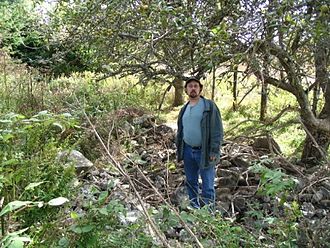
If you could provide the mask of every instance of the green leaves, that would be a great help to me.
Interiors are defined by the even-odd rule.
[[[48,205],[53,206],[58,206],[62,205],[67,202],[69,202],[69,200],[67,198],[63,197],[57,197],[59,198],[55,198],[49,201],[48,204]]]
[[[74,225],[70,227],[70,230],[77,234],[80,234],[87,233],[93,230],[94,228],[94,226],[90,225]]]
[[[0,211],[0,216],[2,216],[10,212],[14,211],[23,207],[30,206],[32,206],[30,205],[34,203],[31,201],[14,201],[9,203],[2,209],[1,213]]]
[[[1,241],[2,246],[0,247],[5,248],[23,248],[24,246],[24,242],[29,242],[33,241],[28,237],[30,236],[20,236],[20,234],[21,234],[28,230],[28,228],[26,228],[21,230],[7,234]]]
[[[27,207],[34,207],[36,206],[41,207],[45,204],[43,202],[23,201],[14,201],[10,202],[4,207],[0,213],[0,216],[2,216],[8,213]],[[49,206],[60,206],[69,201],[67,198],[63,197],[59,197],[51,200],[48,203]]]
[[[254,166],[250,167],[252,172],[260,174],[260,177],[261,185],[259,189],[259,193],[267,195],[270,196],[274,196],[280,193],[282,193],[288,190],[292,189],[295,183],[294,180],[284,173],[279,169],[273,170],[266,167],[261,164],[267,162],[266,160],[261,160],[263,161],[257,162]]]
[[[35,188],[36,187],[37,187],[42,184],[46,182],[43,181],[41,182],[31,183],[27,186],[26,186],[24,190],[31,190]]]

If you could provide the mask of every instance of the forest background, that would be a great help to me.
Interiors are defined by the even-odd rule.
[[[13,0],[0,2],[0,68],[1,72],[0,137],[1,152],[0,207],[2,247],[188,247],[212,245],[218,247],[326,247],[329,243],[329,184],[330,104],[329,57],[329,6],[327,1],[288,0],[284,1],[189,1],[109,1]],[[253,195],[266,197],[273,207],[267,210],[261,205],[248,203],[244,215],[232,206],[232,213],[212,213],[204,210],[193,212],[172,205],[169,197],[159,205],[143,209],[138,221],[128,224],[123,222],[120,217],[129,213],[126,203],[110,197],[117,178],[125,179],[141,204],[146,201],[134,187],[135,183],[129,178],[133,165],[126,162],[128,158],[152,174],[155,169],[135,149],[134,133],[143,136],[143,126],[129,121],[135,116],[148,116],[156,126],[165,123],[173,127],[180,107],[186,101],[182,82],[192,75],[201,79],[205,86],[204,95],[215,100],[222,113],[225,130],[225,145],[234,144],[249,147],[259,140],[266,140],[268,153],[259,154],[248,162],[248,170],[258,175],[258,186]],[[75,201],[85,179],[71,166],[65,166],[57,159],[59,152],[65,150],[79,150],[98,168],[118,175],[109,179],[106,190],[94,187],[94,200],[87,199],[78,210]],[[163,167],[168,173],[178,173],[181,169],[169,155]],[[321,202],[324,206],[319,215],[306,216],[306,210]],[[311,203],[298,197],[309,190]],[[238,155],[227,153],[224,146],[224,161],[228,156],[233,161]],[[278,157],[290,164],[290,169],[281,167]],[[289,192],[295,192],[294,197],[288,198]],[[176,235],[170,235],[168,230],[175,230]],[[200,227],[192,225],[197,220]]]

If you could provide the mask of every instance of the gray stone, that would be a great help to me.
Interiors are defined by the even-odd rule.
[[[71,150],[73,151],[63,151],[58,153],[57,158],[59,161],[63,162],[67,165],[69,165],[73,164],[75,168],[77,173],[80,174],[83,172],[87,172],[92,166],[93,168],[93,163],[85,157],[84,156],[83,154],[76,150]]]
[[[222,168],[228,168],[233,166],[231,162],[227,160],[222,160],[220,163],[219,167]]]
[[[122,212],[119,216],[119,220],[120,220],[122,224],[127,225],[133,223],[134,223],[138,220],[141,215],[141,212],[137,210],[131,210],[133,211],[129,211],[125,214],[122,214]]]
[[[237,185],[238,180],[235,178],[231,176],[227,177],[220,177],[219,180],[219,187],[223,187],[232,188],[236,187]]]
[[[222,169],[218,169],[217,173],[218,177],[232,177],[236,179],[238,179],[240,175],[239,174],[239,173],[233,170],[224,169],[220,168]]]
[[[182,208],[185,209],[189,204],[188,193],[187,195],[186,187],[182,185],[183,186],[178,187],[173,193],[170,198],[172,203],[173,204]]]
[[[305,217],[310,218],[312,218],[315,214],[316,213],[315,208],[312,204],[308,202],[304,202],[301,207],[302,213]]]
[[[313,202],[317,202],[316,203],[322,200],[323,198],[324,200],[324,196],[322,191],[320,190],[319,190],[314,194],[312,200],[313,198]]]
[[[252,146],[255,151],[259,151],[272,152],[276,154],[280,154],[282,153],[280,147],[276,141],[271,137],[259,137],[258,139],[257,137],[252,145]]]
[[[330,207],[330,200],[329,200],[325,199],[327,200],[322,200],[318,203],[322,206],[324,206],[324,207],[329,209]]]
[[[235,158],[231,159],[231,163],[238,167],[243,168],[248,168],[250,165],[251,164],[242,158],[238,157],[233,157]]]
[[[237,210],[237,211],[241,212],[242,211],[246,208],[245,202],[245,198],[240,196],[237,196],[234,200],[234,205]]]
[[[220,187],[216,189],[216,195],[219,196],[224,194],[228,194],[232,191],[228,188]]]

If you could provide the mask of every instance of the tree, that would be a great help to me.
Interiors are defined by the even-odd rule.
[[[95,1],[87,0],[68,3],[61,1],[61,7],[57,9],[66,13],[64,18],[66,23],[65,42],[73,47],[84,47],[85,51],[92,54],[93,59],[90,63],[90,67],[107,76],[119,75],[124,76],[133,74],[139,76],[140,82],[144,84],[150,81],[165,82],[173,86],[176,91],[173,106],[183,104],[183,80],[192,75],[202,77],[215,66],[231,58],[226,53],[228,45],[224,42],[228,36],[225,31],[227,27],[220,24],[224,18],[232,13],[228,8],[233,6],[226,3],[222,4],[217,1],[106,1],[99,0]]]
[[[45,49],[44,44],[45,44],[45,40],[38,26],[38,14],[35,8],[33,0],[22,0],[20,1],[4,1],[0,3],[0,30],[1,38],[0,43],[2,47],[6,47],[11,53],[11,55],[22,60],[22,61],[31,65],[40,63],[39,58],[40,60],[39,54],[43,53]]]
[[[299,0],[282,2],[275,0],[266,4],[262,1],[243,1],[246,5],[244,23],[244,27],[251,31],[244,37],[252,37],[249,42],[243,43],[250,51],[245,62],[254,69],[254,74],[266,83],[287,91],[294,95],[297,101],[302,124],[307,134],[301,159],[306,162],[319,162],[324,160],[330,143],[330,85],[328,72],[329,64],[329,10],[325,1],[309,1]],[[321,98],[319,102],[321,107],[317,111],[310,102],[309,92],[313,89],[318,89],[322,89]],[[271,36],[268,30],[272,30]],[[316,103],[320,99],[315,99]]]

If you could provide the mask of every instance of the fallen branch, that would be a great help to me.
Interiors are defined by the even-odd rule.
[[[152,188],[154,191],[169,208],[173,211],[180,221],[183,226],[189,234],[193,237],[196,242],[198,246],[202,248],[203,246],[200,242],[197,237],[188,226],[181,217],[177,210],[167,201],[159,191],[153,184],[148,177],[147,178],[136,163],[135,163],[130,159],[123,153],[122,152],[123,157],[124,155],[126,159],[130,160],[130,162],[134,164],[138,171],[142,176],[148,183]]]
[[[328,180],[330,180],[330,177],[324,177],[326,178],[322,178],[311,183],[303,188],[299,194],[300,195],[304,193],[307,189],[318,183]]]
[[[158,237],[162,242],[165,247],[171,248],[170,244],[168,243],[166,238],[165,236],[159,229],[155,223],[150,216],[146,208],[141,196],[137,190],[132,180],[120,163],[116,161],[112,155],[110,154],[109,150],[98,133],[95,127],[92,123],[90,119],[87,115],[84,109],[83,108],[83,113],[85,117],[92,129],[111,161],[122,175],[126,178],[133,190],[138,199],[138,200],[141,205],[143,212],[144,215],[152,228],[155,232]],[[78,103],[79,103],[78,99],[76,99]]]
[[[317,150],[319,150],[320,153],[324,159],[325,162],[326,160],[326,163],[330,165],[330,162],[327,156],[327,154],[319,145],[313,136],[302,121],[300,118],[299,120],[306,133],[311,139],[315,146]]]
[[[270,119],[265,121],[266,126],[267,125],[270,125],[274,123],[276,121],[281,118],[281,116],[290,111],[292,111],[296,110],[296,109],[292,107],[289,105],[283,109],[274,117]]]

